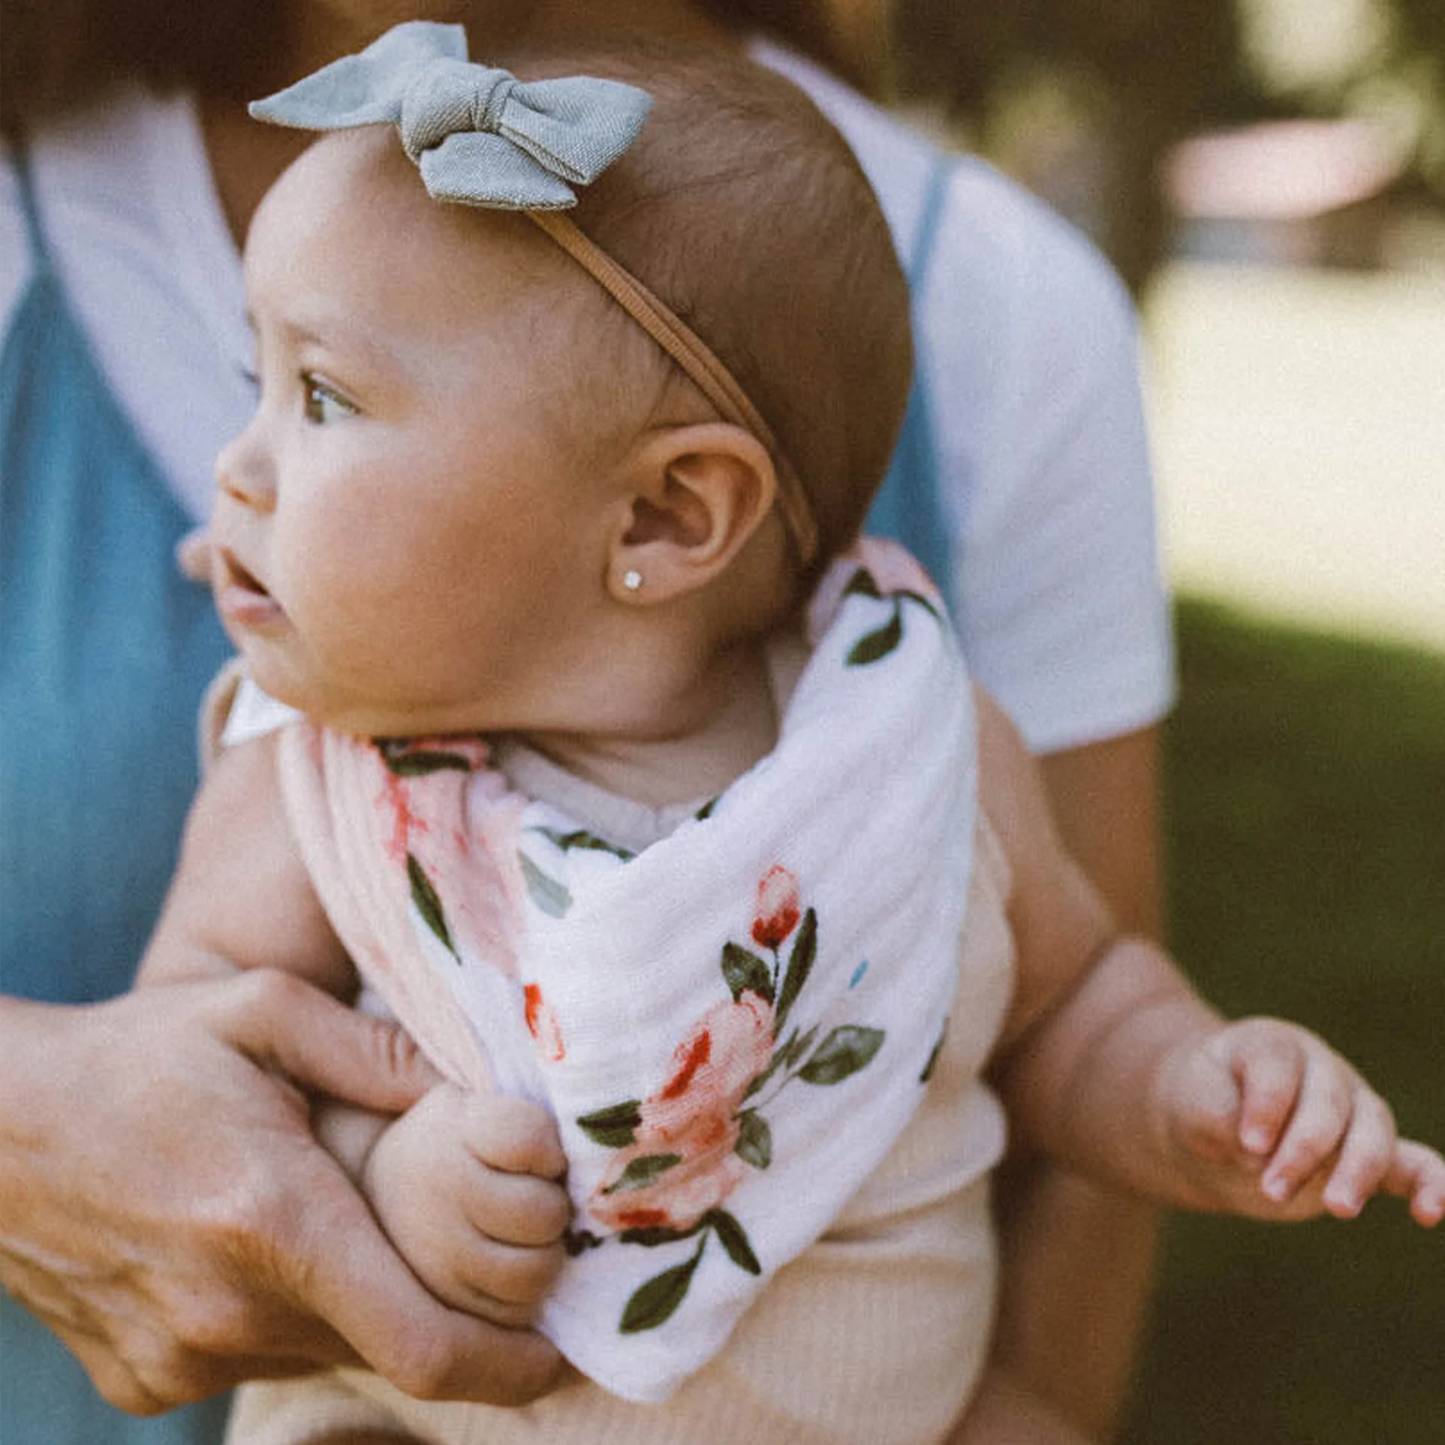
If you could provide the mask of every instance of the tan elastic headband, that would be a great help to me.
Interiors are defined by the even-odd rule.
[[[805,569],[816,559],[819,542],[817,525],[801,481],[777,443],[771,428],[727,367],[708,346],[671,308],[592,240],[562,211],[528,210],[528,217],[581,265],[668,354],[725,419],[749,431],[770,453],[778,480],[777,506]]]

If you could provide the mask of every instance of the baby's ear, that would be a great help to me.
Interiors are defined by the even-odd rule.
[[[711,422],[670,428],[645,439],[633,461],[627,511],[611,544],[607,585],[614,598],[639,605],[665,600],[697,591],[727,570],[772,513],[778,484],[770,454],[749,431],[728,422]]]

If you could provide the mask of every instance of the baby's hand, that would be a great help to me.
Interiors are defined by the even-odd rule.
[[[1383,1192],[1407,1199],[1415,1221],[1429,1228],[1445,1218],[1445,1158],[1425,1144],[1399,1139],[1390,1109],[1345,1060],[1307,1029],[1277,1020],[1254,1018],[1228,1025],[1168,1061],[1161,1077],[1161,1098],[1171,1139],[1186,1155],[1189,1170],[1213,1205],[1264,1218],[1299,1219],[1326,1212],[1340,1218],[1354,1218],[1373,1195]]]
[[[553,1121],[540,1107],[515,1098],[476,1094],[442,1083],[383,1131],[364,1166],[363,1188],[384,1228],[417,1276],[443,1302],[501,1325],[524,1325],[532,1322],[564,1259],[561,1238],[569,1219],[569,1200],[559,1182],[566,1165]]]

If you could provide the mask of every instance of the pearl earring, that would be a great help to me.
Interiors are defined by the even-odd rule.
[[[642,575],[638,570],[630,569],[622,576],[622,584],[625,589],[631,592],[636,592],[642,587],[643,579]]]

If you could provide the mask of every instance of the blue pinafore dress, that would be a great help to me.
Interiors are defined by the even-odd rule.
[[[22,158],[17,165],[30,243],[30,281],[0,349],[0,993],[77,1004],[119,994],[130,982],[173,869],[182,821],[196,781],[195,717],[202,690],[229,651],[205,590],[178,575],[172,550],[190,523],[110,391],[59,285]],[[0,1291],[0,1440],[6,1445],[212,1445],[220,1439],[224,1400],[150,1420],[132,1419],[106,1406],[63,1346],[26,1312]]]
[[[113,996],[127,987],[161,903],[175,860],[183,817],[196,782],[194,730],[198,699],[229,651],[206,592],[177,574],[172,551],[190,523],[109,387],[69,306],[50,256],[22,158],[18,169],[30,243],[31,281],[0,348],[0,993],[80,1004]],[[63,1345],[0,1291],[0,1440],[5,1445],[218,1445],[227,1403],[222,1399],[149,1420],[132,1419],[106,1406]],[[927,387],[917,372],[897,453],[867,528],[905,543],[950,593],[952,548],[938,493]],[[950,168],[939,159],[907,268],[915,290],[929,262]]]
[[[950,605],[954,605],[955,529],[949,522],[942,499],[931,398],[925,369],[916,348],[914,373],[904,421],[890,468],[868,516],[864,531],[871,535],[890,537],[907,547],[928,572]],[[923,292],[923,283],[937,239],[949,186],[956,163],[953,157],[941,152],[935,156],[905,269],[917,316]]]

